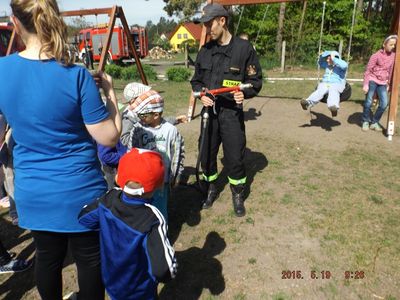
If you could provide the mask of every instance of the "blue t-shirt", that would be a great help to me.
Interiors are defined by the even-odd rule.
[[[54,60],[30,60],[14,54],[0,59],[0,81],[2,85],[0,92],[0,113],[4,115],[13,131],[14,140],[15,196],[20,226],[26,229],[61,232],[80,232],[88,230],[78,223],[77,217],[83,206],[91,202],[107,191],[96,152],[96,146],[84,124],[96,124],[106,119],[109,115],[102,101],[92,76],[86,69],[76,66],[65,67]]]

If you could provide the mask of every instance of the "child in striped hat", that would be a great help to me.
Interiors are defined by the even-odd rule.
[[[130,102],[128,109],[137,115],[140,121],[133,124],[133,126],[129,134],[129,138],[126,145],[129,151],[132,148],[141,148],[159,152],[163,158],[165,169],[164,183],[163,187],[155,192],[153,205],[157,207],[168,221],[167,207],[170,185],[173,185],[182,171],[180,165],[183,158],[183,141],[182,137],[175,126],[165,120],[162,115],[164,106],[164,100],[159,93],[153,90],[147,90]]]

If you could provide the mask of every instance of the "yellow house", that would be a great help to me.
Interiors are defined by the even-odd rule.
[[[200,24],[195,24],[192,22],[189,22],[178,25],[170,35],[170,36],[169,40],[173,50],[179,51],[181,47],[182,42],[189,40],[193,40],[198,42],[200,41],[202,28]]]

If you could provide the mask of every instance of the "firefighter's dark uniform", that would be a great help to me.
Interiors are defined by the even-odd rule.
[[[246,182],[246,174],[243,162],[246,142],[243,106],[236,103],[231,93],[216,96],[215,109],[209,108],[209,119],[201,157],[201,165],[206,182],[213,182],[218,178],[217,157],[219,146],[222,141],[225,161],[224,165],[227,170],[228,179],[232,187],[238,186],[243,187]],[[193,91],[200,91],[204,88],[213,89],[232,86],[242,83],[251,83],[253,87],[243,91],[245,98],[251,98],[257,95],[262,86],[262,71],[256,53],[252,45],[247,41],[233,36],[228,45],[221,46],[214,40],[204,45],[198,54],[195,65],[195,73],[191,81]],[[203,107],[203,111],[207,108]]]

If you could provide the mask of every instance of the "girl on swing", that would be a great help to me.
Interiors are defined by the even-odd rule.
[[[377,131],[382,131],[382,128],[379,122],[388,104],[388,92],[390,85],[390,81],[392,77],[395,55],[394,51],[397,40],[397,35],[390,35],[384,40],[382,49],[381,49],[371,56],[364,75],[364,81],[363,90],[366,95],[366,98],[363,106],[362,125],[362,130],[367,131],[370,129]],[[373,114],[371,119],[371,108],[373,101],[373,97],[375,92],[377,93],[379,100],[379,104],[375,114]]]
[[[340,94],[344,91],[346,82],[345,76],[347,71],[348,65],[345,61],[341,59],[339,53],[336,51],[326,51],[321,54],[318,62],[321,68],[325,68],[325,73],[316,90],[306,99],[302,99],[300,103],[303,109],[305,110],[317,104],[321,101],[325,94],[328,94],[327,103],[328,109],[331,111],[332,117],[336,117],[339,108]]]

